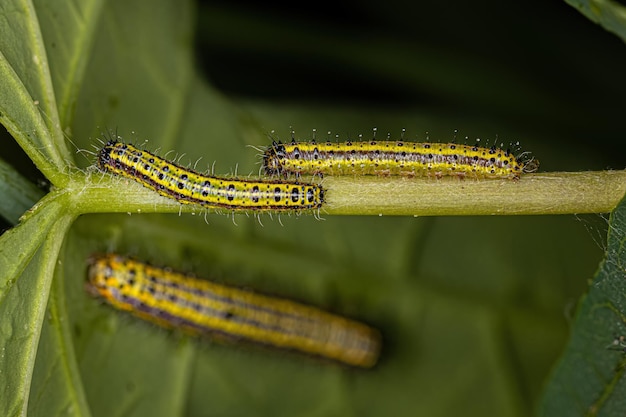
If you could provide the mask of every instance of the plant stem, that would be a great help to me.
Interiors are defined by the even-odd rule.
[[[326,189],[327,205],[324,211],[329,214],[396,215],[428,216],[433,215],[514,215],[547,214],[600,213],[611,211],[626,193],[626,171],[602,171],[598,172],[563,172],[532,174],[525,174],[518,180],[491,180],[461,179],[453,177],[439,179],[427,178],[328,177],[322,182]]]
[[[429,178],[356,177],[351,176],[335,177],[327,176],[321,182],[325,190],[326,203],[321,210],[321,215],[388,215],[411,216],[472,215],[508,215],[598,213],[610,212],[626,194],[626,171],[602,171],[598,172],[568,172],[525,174],[517,181],[447,177],[439,179]],[[88,181],[70,188],[75,198],[75,209],[82,213],[105,212],[162,213],[203,212],[198,206],[181,205],[133,182],[124,182],[122,187],[119,179],[103,177],[96,185]]]

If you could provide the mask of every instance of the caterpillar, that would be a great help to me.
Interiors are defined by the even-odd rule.
[[[188,334],[213,336],[216,340],[235,341],[240,340],[300,352],[357,367],[369,368],[375,364],[379,354],[381,341],[379,332],[364,324],[308,306],[287,300],[263,295],[230,286],[218,284],[186,275],[167,268],[160,268],[117,254],[100,254],[89,257],[87,289],[92,295],[97,296],[116,308],[163,327],[181,329]]]
[[[97,165],[101,170],[132,179],[166,197],[172,198],[183,204],[196,204],[209,208],[221,208],[230,210],[291,211],[320,209],[324,201],[324,189],[319,185],[277,180],[246,180],[230,178],[223,178],[200,174],[175,164],[146,151],[140,150],[132,145],[110,140],[99,151],[97,158]]]
[[[418,143],[399,141],[352,141],[336,143],[297,142],[293,139],[291,143],[282,143],[274,141],[272,145],[266,148],[263,155],[263,169],[269,175],[282,175],[295,174],[299,176],[303,174],[320,175],[397,175],[409,177],[422,176],[432,176],[439,178],[445,176],[518,179],[522,173],[535,171],[538,167],[537,160],[520,161],[510,151],[495,147],[485,148],[476,146],[451,143]]]

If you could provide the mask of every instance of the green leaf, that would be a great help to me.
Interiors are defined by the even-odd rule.
[[[69,157],[58,120],[57,105],[50,74],[50,69],[40,27],[35,8],[31,1],[4,1],[0,6],[0,17],[3,23],[0,29],[0,76],[3,81],[0,85],[0,121],[14,137],[41,171],[54,183],[63,184],[68,180],[63,172]]]
[[[600,25],[609,32],[612,32],[626,42],[626,7],[613,0],[565,0],[568,4],[577,9],[590,20]]]
[[[49,61],[51,81],[54,92],[58,109],[58,122],[63,129],[68,129],[71,125],[77,105],[77,98],[79,91],[83,88],[87,65],[92,56],[97,52],[93,48],[98,32],[100,19],[102,18],[103,0],[94,0],[82,1],[75,4],[64,2],[49,2],[45,0],[33,0],[43,38],[43,42]],[[53,108],[46,108],[45,113],[49,115],[53,113],[52,120],[57,119]],[[64,136],[54,138],[62,143]],[[71,131],[63,130],[68,135]]]
[[[72,217],[62,214],[64,206],[58,201],[44,201],[39,210],[20,225],[2,235],[0,239],[0,269],[2,273],[0,280],[0,313],[1,321],[0,344],[3,350],[0,359],[0,372],[3,376],[4,383],[0,397],[0,414],[10,416],[24,414],[27,408],[32,374],[39,342],[40,333],[50,289],[53,274],[63,239],[72,221]]]
[[[21,215],[43,197],[43,192],[23,177],[10,165],[0,159],[0,215],[6,219],[12,224],[16,224]]]
[[[565,355],[560,361],[546,390],[541,409],[540,415],[597,416],[622,416],[626,407],[626,384],[623,378],[626,367],[626,345],[623,339],[626,334],[626,282],[625,278],[626,252],[626,199],[610,216],[606,256],[593,280],[589,292],[582,301],[576,316],[571,337]]]

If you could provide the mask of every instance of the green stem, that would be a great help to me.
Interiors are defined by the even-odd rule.
[[[459,179],[455,177],[438,179],[432,178],[328,177],[321,181],[326,193],[326,203],[321,211],[321,215],[394,215],[415,216],[446,215],[511,215],[597,213],[610,212],[626,193],[626,171],[524,174],[520,180],[493,180]],[[198,206],[181,205],[133,182],[120,183],[120,179],[104,176],[95,184],[88,180],[83,183],[76,182],[67,191],[71,192],[75,201],[74,208],[80,213],[109,212],[148,213],[162,213],[203,212]]]
[[[436,179],[430,178],[362,178],[342,177],[326,178],[323,183],[327,190],[327,207],[325,211],[329,214],[398,215],[426,216],[433,215],[511,215],[597,213],[610,212],[626,194],[626,171],[603,171],[599,172],[571,172],[526,174],[519,180],[484,180],[449,178]]]

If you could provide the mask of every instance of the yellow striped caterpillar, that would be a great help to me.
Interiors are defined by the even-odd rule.
[[[101,170],[132,179],[166,197],[172,198],[183,204],[196,204],[210,208],[219,208],[231,210],[284,211],[314,210],[320,208],[324,201],[324,189],[318,185],[276,180],[246,180],[230,178],[223,178],[200,174],[192,170],[184,168],[148,152],[140,150],[132,145],[110,140],[98,153],[97,164]]]
[[[409,177],[422,176],[430,176],[438,178],[445,176],[518,179],[522,173],[535,171],[538,166],[537,160],[520,161],[510,151],[495,147],[485,148],[476,146],[451,143],[418,143],[399,141],[381,141],[315,142],[297,142],[293,139],[291,143],[275,142],[265,150],[263,157],[263,166],[266,174],[286,176],[292,174],[299,176],[304,174],[317,175],[397,175]]]
[[[207,335],[215,338],[235,341],[240,340],[299,352],[328,359],[357,367],[371,367],[377,362],[381,343],[378,331],[364,324],[308,306],[287,300],[263,295],[193,277],[165,268],[158,268],[118,254],[93,255],[89,260],[87,291],[100,297],[115,308],[129,312],[138,317],[166,328],[177,328],[194,335]]]

